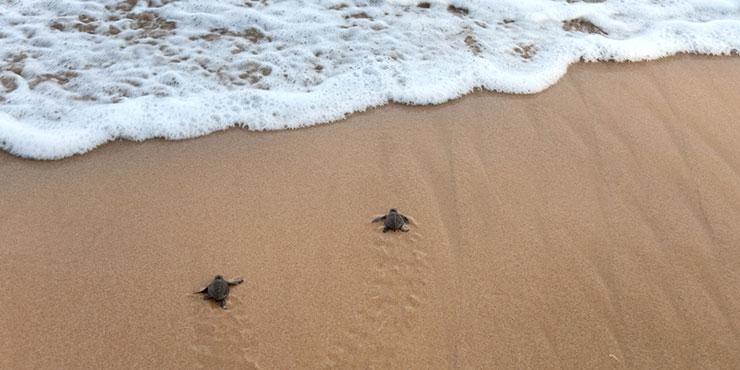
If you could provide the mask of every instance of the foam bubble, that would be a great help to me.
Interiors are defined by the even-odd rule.
[[[670,0],[658,2],[635,0],[578,1],[574,0],[423,1],[263,0],[204,2],[194,0],[110,1],[10,0],[0,13],[0,147],[14,154],[39,159],[54,159],[82,153],[116,138],[142,140],[155,137],[184,139],[239,125],[256,131],[293,128],[341,119],[348,114],[392,101],[411,104],[437,104],[479,88],[510,93],[536,93],[555,83],[575,61],[636,61],[659,58],[682,52],[726,55],[740,50],[740,0]]]

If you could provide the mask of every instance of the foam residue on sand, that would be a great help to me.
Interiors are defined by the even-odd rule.
[[[205,2],[193,0],[65,1],[15,0],[0,6],[0,147],[16,155],[41,159],[56,159],[84,152],[116,138],[140,140],[156,137],[175,139],[194,137],[237,125],[259,130],[293,128],[341,119],[350,113],[393,101],[412,104],[438,104],[479,88],[511,93],[535,93],[555,83],[573,62],[602,60],[631,61],[654,59],[678,53],[734,54],[740,47],[740,0],[678,0],[650,2],[636,0],[578,1],[510,0],[494,1],[231,1]]]

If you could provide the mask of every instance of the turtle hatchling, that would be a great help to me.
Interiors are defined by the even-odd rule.
[[[226,308],[226,299],[229,294],[229,286],[241,284],[244,280],[240,280],[231,282],[224,280],[223,275],[216,275],[213,281],[207,286],[202,290],[194,293],[194,294],[203,293],[207,294],[201,300],[211,300],[220,301],[221,308]]]
[[[404,223],[408,223],[409,221],[407,217],[397,212],[398,209],[392,208],[387,215],[375,218],[372,222],[375,222],[383,220],[385,226],[383,232],[387,232],[390,230],[394,231],[400,230],[404,232],[410,231],[403,228]]]

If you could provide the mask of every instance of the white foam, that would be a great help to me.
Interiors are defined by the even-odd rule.
[[[251,0],[207,2],[196,0],[111,1],[35,0],[12,0],[0,6],[0,147],[14,154],[39,159],[56,159],[84,152],[115,138],[142,140],[155,137],[181,140],[238,125],[257,130],[293,128],[341,119],[348,114],[393,101],[412,104],[438,104],[479,88],[511,93],[536,93],[555,83],[575,61],[635,61],[660,58],[678,53],[729,54],[740,49],[740,0],[607,0],[601,3],[540,0],[378,1],[345,1]]]

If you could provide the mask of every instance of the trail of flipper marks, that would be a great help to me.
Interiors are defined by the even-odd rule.
[[[320,369],[393,369],[400,345],[413,329],[424,306],[425,294],[429,280],[430,264],[423,243],[422,235],[415,231],[418,226],[412,219],[412,230],[407,233],[395,232],[379,233],[378,239],[371,246],[376,258],[375,276],[366,283],[367,289],[361,306],[355,313],[355,320],[342,339],[332,346],[320,365]]]
[[[255,326],[250,321],[246,313],[240,309],[244,304],[237,295],[232,295],[227,299],[228,309],[224,310],[212,301],[204,302],[197,302],[193,305],[195,312],[191,315],[193,332],[190,348],[195,355],[196,361],[194,365],[194,369],[226,369],[257,370],[262,369],[255,360],[257,344],[255,340]]]

